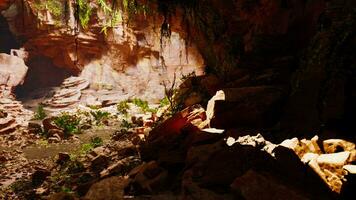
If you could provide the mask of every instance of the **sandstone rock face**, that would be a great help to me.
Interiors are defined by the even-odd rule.
[[[117,88],[126,93],[151,100],[162,98],[164,94],[163,83],[172,82],[176,73],[177,83],[182,75],[194,71],[198,74],[202,74],[204,62],[200,54],[195,46],[185,41],[177,31],[172,31],[169,38],[161,37],[160,30],[163,18],[159,13],[155,12],[145,17],[139,13],[128,22],[126,14],[122,16],[125,23],[118,23],[111,27],[105,27],[109,16],[105,15],[96,3],[90,4],[94,9],[91,18],[96,20],[90,20],[86,30],[74,21],[75,1],[70,1],[68,16],[55,16],[49,11],[40,10],[34,1],[24,1],[24,6],[22,10],[22,1],[17,0],[7,9],[2,12],[9,23],[11,31],[17,36],[22,35],[26,32],[26,41],[23,45],[28,52],[30,58],[38,55],[50,58],[56,66],[70,70],[76,75],[80,74],[84,78],[88,80],[93,88]],[[121,10],[119,12],[125,13]]]
[[[22,84],[26,75],[28,68],[22,59],[18,57],[5,54],[0,54],[0,85],[3,85],[11,87],[11,88],[16,86]]]
[[[105,199],[119,200],[124,199],[124,187],[126,186],[127,182],[128,181],[123,178],[117,177],[111,177],[102,180],[98,182],[91,186],[91,187],[87,193],[84,198],[86,200],[107,200]]]
[[[44,102],[44,104],[48,106],[48,109],[53,110],[66,108],[70,108],[74,104],[78,103],[82,95],[81,91],[89,87],[89,82],[86,80],[82,78],[78,77],[70,77],[66,79],[65,79],[62,84],[60,88],[61,89],[56,90],[52,98]]]

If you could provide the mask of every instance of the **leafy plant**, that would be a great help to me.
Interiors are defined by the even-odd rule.
[[[133,100],[132,98],[132,103],[138,107],[141,108],[142,112],[143,110],[144,112],[148,110],[149,108],[148,102],[138,98],[134,98]]]
[[[89,143],[86,143],[82,144],[79,150],[80,151],[76,153],[80,156],[81,156],[86,154],[95,148],[103,145],[103,141],[102,138],[98,137],[92,137]],[[77,158],[77,156],[72,156],[75,158]]]
[[[98,3],[100,7],[103,11],[106,15],[107,14],[111,12],[112,12],[112,10],[107,4],[105,0],[97,0]]]
[[[43,105],[39,105],[37,108],[36,112],[34,116],[34,119],[39,120],[43,120],[47,115],[45,111],[44,110]]]
[[[128,109],[129,111],[130,107],[127,100],[126,101],[122,101],[117,104],[117,111],[122,114],[127,115],[128,113]]]
[[[135,127],[134,126],[134,124],[124,119],[123,119],[121,123],[121,127],[128,129]]]
[[[80,128],[80,124],[81,118],[75,115],[70,115],[69,113],[65,112],[64,112],[59,116],[58,116],[54,119],[54,123],[64,131],[66,137],[67,136],[74,134],[77,134],[81,132]]]
[[[133,104],[140,108],[143,112],[157,112],[157,110],[149,107],[148,101],[143,100],[138,98],[135,98],[131,100]]]
[[[90,18],[92,14],[92,7],[90,6],[90,2],[87,0],[78,0],[76,1],[79,9],[77,10],[79,19],[81,26],[85,29],[87,29],[88,24],[90,20]]]
[[[96,125],[99,125],[103,124],[104,120],[107,120],[109,118],[110,114],[109,112],[98,110],[94,111],[91,111],[90,113],[94,118]]]
[[[159,105],[160,103],[160,107],[164,107],[170,104],[169,100],[167,96],[164,97],[164,98],[160,100]]]
[[[98,147],[103,145],[103,139],[99,137],[92,137],[91,139],[91,143],[94,148]]]
[[[49,11],[53,16],[57,17],[57,18],[61,16],[63,12],[63,8],[62,1],[56,0],[38,0],[34,2],[34,6],[36,9],[44,11],[45,10]]]

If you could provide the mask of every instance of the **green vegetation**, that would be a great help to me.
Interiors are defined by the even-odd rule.
[[[129,129],[134,127],[134,124],[124,119],[123,119],[121,123],[121,127],[126,128],[124,129]]]
[[[34,116],[34,119],[37,120],[43,120],[47,115],[45,111],[44,110],[43,105],[39,105],[37,108],[36,112]]]
[[[112,10],[107,4],[105,0],[97,0],[98,3],[100,7],[106,15],[107,14],[108,14],[112,12]]]
[[[38,0],[34,2],[34,4],[35,8],[42,11],[47,10],[54,16],[58,18],[59,17],[61,17],[63,12],[63,8],[62,1],[54,0]]]
[[[123,101],[122,101],[117,104],[117,111],[121,114],[127,115],[128,113],[128,109],[129,111],[130,107],[127,100]]]
[[[149,107],[148,102],[138,98],[134,98],[133,100],[132,98],[132,103],[138,107],[144,112],[148,111],[149,109]]]
[[[140,3],[136,0],[123,0],[122,2],[123,10],[128,13],[129,18],[130,18],[135,15],[139,14],[143,14],[145,16],[149,13],[150,13],[149,7],[145,4],[138,4]]]
[[[91,151],[91,150],[95,148],[103,145],[103,141],[102,138],[98,137],[92,137],[89,143],[82,144],[80,149],[79,151],[79,155],[84,155]]]
[[[170,104],[169,100],[167,96],[164,97],[164,98],[160,100],[160,107],[164,107]]]
[[[78,12],[78,15],[81,26],[85,29],[87,29],[88,25],[89,22],[92,14],[92,6],[91,8],[89,0],[77,0],[77,4],[79,9],[77,12]]]
[[[106,119],[107,120],[110,117],[110,113],[105,111],[95,110],[96,111],[91,111],[90,113],[94,118],[96,126],[97,125],[102,125]]]
[[[88,107],[94,110],[97,110],[101,108],[101,106],[97,105],[89,105]]]
[[[62,114],[58,116],[54,119],[54,123],[63,130],[66,137],[67,137],[73,134],[77,134],[81,132],[80,128],[80,124],[81,118],[75,115],[72,115],[66,112],[63,112]]]

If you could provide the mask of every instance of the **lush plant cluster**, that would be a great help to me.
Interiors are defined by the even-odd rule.
[[[62,114],[56,117],[55,117],[54,121],[55,125],[56,125],[63,130],[65,135],[68,136],[73,134],[77,134],[81,132],[80,124],[81,120],[82,119],[78,116],[69,114],[70,113],[64,112]]]
[[[138,98],[132,98],[134,99],[130,99],[123,101],[122,101],[117,104],[117,111],[121,114],[127,115],[130,108],[130,104],[128,103],[131,103],[141,109],[142,112],[149,112],[153,113],[157,112],[157,109],[151,108],[149,105],[148,101],[143,100]]]
[[[90,113],[93,117],[96,125],[101,125],[106,121],[107,121],[111,114],[109,112],[98,110],[93,110],[95,111],[91,111]]]
[[[117,104],[117,111],[121,114],[127,115],[128,113],[128,109],[129,111],[130,107],[128,103],[130,103],[126,100],[127,101],[122,101]]]

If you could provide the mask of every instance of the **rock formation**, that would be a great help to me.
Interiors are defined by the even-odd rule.
[[[194,45],[185,41],[178,32],[172,32],[169,38],[161,37],[160,27],[163,20],[161,14],[129,16],[120,8],[116,11],[122,15],[117,23],[109,26],[108,18],[115,12],[105,14],[97,4],[92,4],[92,17],[98,20],[90,20],[86,28],[77,21],[73,22],[75,18],[76,1],[59,1],[58,9],[63,12],[56,15],[53,10],[42,9],[46,2],[37,2],[32,0],[24,1],[16,0],[8,3],[7,9],[2,11],[2,15],[6,18],[13,34],[18,37],[24,37],[23,47],[29,54],[29,60],[34,57],[39,56],[50,58],[56,66],[69,70],[75,75],[80,74],[94,86],[101,87],[107,86],[121,89],[134,95],[153,100],[163,98],[164,83],[173,81],[173,77],[177,76],[176,83],[180,82],[180,77],[194,71],[198,74],[202,74],[204,63],[200,54]],[[68,9],[66,15],[64,8]]]
[[[21,103],[15,99],[13,92],[15,87],[22,84],[24,79],[27,72],[27,67],[22,59],[18,57],[10,55],[4,54],[0,54],[0,109],[1,113],[0,120],[0,134],[4,134],[15,131],[19,126],[27,126],[28,121],[32,118],[32,112],[25,109]]]
[[[62,110],[64,109],[62,108],[70,108],[71,105],[72,109],[74,104],[78,103],[82,95],[81,91],[89,87],[89,82],[86,80],[82,78],[78,77],[71,77],[64,80],[64,81],[58,90],[56,90],[52,98],[42,103],[44,103],[51,110],[57,109]]]

